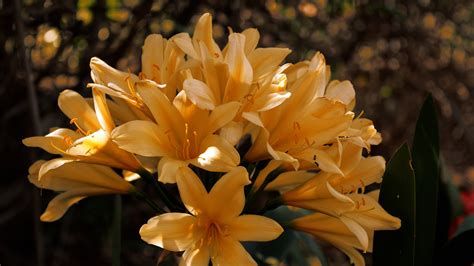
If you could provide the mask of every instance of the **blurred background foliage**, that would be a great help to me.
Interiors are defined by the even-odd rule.
[[[463,197],[472,202],[472,190],[474,182],[474,36],[474,2],[467,0],[450,1],[410,0],[399,1],[297,0],[286,1],[266,0],[253,1],[129,0],[84,0],[74,1],[0,0],[0,123],[1,176],[0,181],[0,265],[110,265],[110,234],[112,197],[102,197],[85,200],[70,210],[62,220],[51,224],[38,224],[39,210],[43,210],[52,195],[48,190],[39,192],[27,182],[27,169],[32,160],[46,157],[22,146],[21,139],[60,125],[67,126],[67,121],[57,106],[57,96],[63,89],[74,89],[85,95],[91,95],[85,85],[90,81],[89,59],[96,55],[109,64],[125,71],[139,72],[142,41],[148,34],[159,33],[168,38],[181,31],[191,32],[198,17],[205,12],[212,12],[214,20],[213,33],[218,43],[223,46],[227,40],[228,26],[237,31],[256,26],[261,34],[260,46],[285,46],[293,50],[287,61],[294,62],[310,58],[317,51],[322,51],[331,67],[333,79],[351,79],[357,91],[358,111],[364,111],[382,133],[384,142],[372,152],[388,158],[403,141],[412,139],[416,118],[426,93],[430,91],[439,107],[441,150],[456,185],[464,192]],[[124,198],[122,265],[154,265],[160,256],[159,249],[145,244],[139,240],[138,229],[151,215],[147,207]],[[329,255],[329,262],[338,265],[346,260],[336,250],[322,246]],[[34,109],[28,97],[28,78],[37,99],[38,110]],[[28,71],[23,54],[31,66]]]

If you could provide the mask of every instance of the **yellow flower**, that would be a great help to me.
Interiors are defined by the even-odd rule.
[[[351,230],[340,220],[320,213],[319,213],[309,215],[296,219],[291,222],[291,226],[295,229],[309,233],[320,239],[330,243],[345,253],[356,266],[364,266],[365,262],[363,256],[355,249],[364,250],[370,252],[372,251],[373,239],[374,230],[367,230],[363,228],[357,228],[361,230],[356,232],[358,233],[365,243],[363,245],[361,242]]]
[[[218,172],[228,172],[240,163],[240,157],[234,147],[221,137],[214,133],[233,119],[238,110],[240,104],[236,102],[231,102],[218,106],[210,112],[199,108],[187,99],[186,95],[183,90],[177,95],[172,103],[161,90],[159,90],[153,82],[139,82],[137,86],[137,91],[153,115],[156,123],[138,120],[129,122],[115,129],[112,134],[113,140],[124,150],[144,156],[153,157],[162,157],[158,165],[159,181],[166,183],[176,183],[175,175],[178,168],[192,164],[209,171]]]
[[[241,33],[231,33],[226,47],[221,51],[212,37],[212,17],[206,13],[198,21],[192,38],[186,33],[176,35],[172,39],[180,49],[188,55],[188,60],[186,65],[190,71],[188,77],[183,84],[183,88],[191,101],[202,109],[212,110],[216,106],[236,100],[242,104],[234,122],[230,123],[223,131],[231,143],[235,144],[243,133],[245,125],[242,120],[242,114],[249,112],[259,112],[271,109],[279,105],[291,95],[286,89],[286,76],[282,73],[289,65],[278,66],[291,50],[284,48],[256,48],[260,36],[256,29],[248,29]]]
[[[59,220],[65,213],[69,207],[86,197],[91,196],[110,194],[125,194],[131,192],[132,186],[128,182],[114,172],[111,168],[103,166],[78,162],[72,162],[58,167],[49,171],[40,177],[39,172],[41,168],[46,162],[41,160],[34,163],[29,169],[29,181],[39,188],[44,189],[49,189],[62,192],[58,195],[49,203],[47,208],[40,218],[42,221],[49,222]]]
[[[66,90],[59,95],[58,104],[61,110],[71,119],[71,123],[75,124],[78,128],[77,132],[69,129],[61,128],[55,130],[45,136],[30,137],[23,140],[24,145],[31,147],[39,147],[52,154],[62,155],[63,157],[51,160],[41,166],[40,177],[48,171],[68,162],[77,161],[99,164],[135,172],[142,168],[139,162],[132,154],[121,149],[111,140],[110,135],[115,126],[114,122],[107,107],[105,99],[105,95],[101,92],[94,90],[94,99],[95,111],[90,107],[84,98],[74,91]]]
[[[177,183],[181,198],[187,209],[192,214],[178,213],[168,213],[151,218],[146,225],[141,226],[140,233],[142,239],[148,243],[173,251],[183,251],[183,265],[208,265],[211,259],[214,265],[258,265],[239,242],[242,241],[269,241],[278,237],[283,231],[282,227],[274,221],[266,217],[255,215],[240,215],[245,203],[244,186],[250,183],[247,171],[242,167],[237,167],[220,178],[208,194],[199,178],[189,168],[181,168],[177,175]]]

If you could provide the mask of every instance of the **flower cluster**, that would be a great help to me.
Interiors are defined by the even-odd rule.
[[[275,239],[286,229],[301,230],[332,244],[347,254],[356,265],[365,265],[362,255],[356,250],[371,251],[374,231],[399,229],[401,220],[387,213],[378,203],[378,190],[365,193],[364,188],[373,183],[379,183],[385,169],[385,160],[379,156],[368,156],[371,146],[381,143],[381,137],[370,120],[356,116],[352,111],[355,104],[355,90],[349,81],[330,81],[330,70],[322,54],[317,53],[309,60],[294,64],[282,63],[291,50],[284,48],[257,48],[260,33],[255,29],[248,29],[240,33],[230,32],[227,45],[222,49],[214,42],[212,35],[212,17],[205,13],[198,21],[192,37],[184,32],[167,39],[155,33],[147,37],[143,46],[142,71],[137,75],[116,70],[97,58],[92,58],[90,65],[93,83],[87,84],[92,91],[93,99],[85,99],[74,91],[66,90],[59,95],[59,106],[77,130],[59,128],[44,136],[30,137],[23,141],[26,146],[41,148],[59,157],[48,161],[38,161],[30,167],[29,179],[35,186],[62,192],[50,202],[40,220],[54,221],[62,217],[70,206],[88,196],[107,194],[131,194],[146,201],[158,214],[142,226],[139,233],[144,241],[171,251],[183,251],[182,260],[185,265],[226,265],[230,264],[251,265],[256,263],[243,247],[240,241],[269,241]],[[265,212],[282,205],[306,209],[315,213],[287,221],[275,221],[264,216]],[[156,189],[159,203],[134,187],[133,182],[140,177]],[[180,195],[172,195],[170,186],[177,186]]]

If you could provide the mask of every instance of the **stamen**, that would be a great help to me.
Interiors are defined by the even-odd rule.
[[[361,184],[361,194],[364,194],[365,190],[365,184],[362,179],[359,179],[359,180]]]
[[[154,64],[152,64],[152,68],[153,67],[159,71],[161,70],[159,66],[160,65]]]
[[[68,153],[64,150],[58,147],[51,141],[50,143],[53,148],[64,154]]]
[[[130,91],[133,98],[137,98],[136,90],[135,90],[134,86],[131,82],[130,73],[129,76],[127,76],[125,80],[127,83],[129,91]]]
[[[83,130],[77,122],[78,118],[73,118],[70,120],[70,124],[74,124],[77,128],[77,132],[87,136],[88,135],[89,135],[90,130],[87,131]]]

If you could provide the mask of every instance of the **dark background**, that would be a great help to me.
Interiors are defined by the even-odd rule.
[[[52,223],[39,223],[39,216],[54,193],[35,189],[26,179],[28,166],[38,158],[49,159],[48,155],[25,147],[21,143],[22,138],[38,134],[46,134],[51,127],[67,126],[67,120],[57,106],[57,96],[63,89],[74,89],[87,96],[91,94],[85,86],[90,80],[89,60],[93,56],[98,56],[109,64],[122,70],[136,72],[140,69],[140,54],[144,38],[151,33],[159,33],[167,37],[183,31],[191,32],[198,17],[205,12],[212,12],[214,20],[214,36],[221,46],[226,42],[228,25],[237,31],[256,26],[261,34],[260,46],[285,46],[293,50],[287,61],[294,62],[309,58],[317,51],[322,51],[331,67],[333,79],[352,80],[357,93],[357,111],[364,111],[366,117],[373,119],[384,140],[373,152],[389,158],[398,146],[412,138],[417,115],[426,93],[432,93],[439,108],[442,153],[457,185],[463,190],[471,189],[474,182],[474,21],[474,2],[469,0],[453,1],[408,0],[404,1],[327,1],[192,1],[96,0],[70,1],[0,0],[0,165],[0,265],[110,265],[111,241],[110,226],[113,197],[101,197],[84,200],[72,208],[60,221]],[[149,210],[131,199],[124,198],[122,265],[155,265],[160,250],[139,240],[138,229],[151,215]],[[330,261],[338,264],[346,260],[339,253],[329,250]]]

